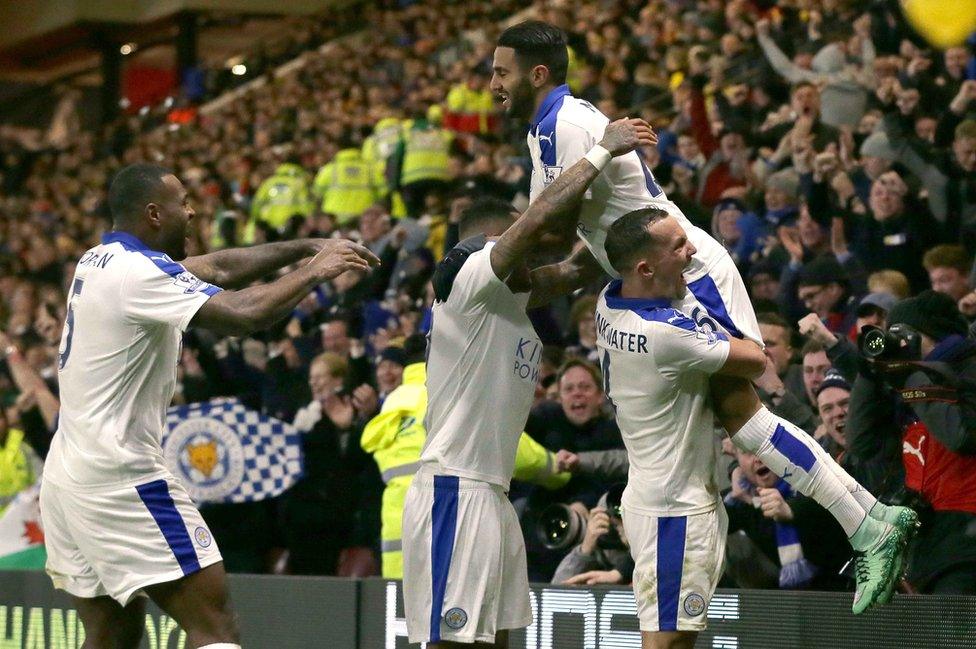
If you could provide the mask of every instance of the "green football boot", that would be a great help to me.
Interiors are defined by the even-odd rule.
[[[910,547],[911,543],[920,527],[920,523],[916,512],[910,508],[901,506],[891,506],[889,514],[894,515],[889,518],[892,525],[904,533],[906,549]],[[904,576],[906,552],[899,554],[898,563],[896,567],[896,575],[891,588],[878,603],[885,604],[889,602],[900,579]]]
[[[852,608],[853,614],[859,614],[872,607],[883,602],[885,597],[889,597],[894,585],[900,576],[899,569],[903,565],[906,548],[906,536],[902,530],[892,525],[885,524],[885,530],[878,540],[866,550],[855,552],[855,564],[856,587]]]

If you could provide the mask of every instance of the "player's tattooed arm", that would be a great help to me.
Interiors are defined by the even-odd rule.
[[[583,243],[578,243],[573,253],[565,259],[557,263],[539,267],[530,271],[531,293],[528,304],[528,308],[533,308],[545,305],[557,297],[568,295],[599,277],[604,271]]]
[[[236,288],[246,286],[284,267],[315,255],[325,248],[334,249],[340,245],[341,239],[299,239],[258,245],[250,247],[226,249],[203,255],[188,257],[182,263],[186,269],[202,280],[226,288]],[[378,261],[372,254],[367,252],[374,260]]]
[[[564,172],[544,190],[538,198],[500,238],[491,249],[490,262],[495,275],[504,281],[519,266],[538,243],[539,239],[544,232],[574,227],[576,214],[575,208],[589,186],[602,171],[585,157]],[[652,129],[645,121],[638,119],[622,119],[609,124],[599,145],[605,150],[601,155],[619,156],[630,152],[641,146],[653,146],[656,142],[656,137]]]
[[[191,321],[192,326],[208,329],[224,335],[241,336],[266,328],[290,314],[296,305],[318,285],[347,271],[368,272],[377,262],[375,256],[362,246],[348,240],[338,240],[338,245],[322,248],[308,263],[272,282],[235,291],[222,291],[217,293],[201,306]]]

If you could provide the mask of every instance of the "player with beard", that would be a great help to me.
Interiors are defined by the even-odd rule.
[[[885,506],[853,479],[803,430],[764,408],[749,378],[717,375],[709,380],[717,417],[737,447],[757,455],[796,490],[813,498],[831,513],[844,529],[858,555],[857,586],[852,609],[856,614],[891,598],[909,536],[917,528],[917,514],[906,508]],[[612,160],[592,184],[580,206],[577,231],[596,261],[613,278],[620,275],[607,258],[605,244],[608,229],[622,215],[648,207],[657,207],[672,216],[696,251],[683,271],[686,288],[674,305],[700,328],[762,343],[761,333],[743,281],[725,247],[690,222],[662,191],[636,151]],[[568,60],[565,33],[541,21],[527,21],[505,29],[497,41],[490,85],[511,117],[529,121],[528,146],[533,162],[530,203],[598,141],[609,120],[590,103],[573,97],[565,83]],[[589,262],[590,273],[598,273],[597,265]]]
[[[239,337],[269,326],[289,315],[294,307],[318,285],[348,270],[367,270],[379,260],[364,247],[346,240],[299,240],[217,252],[185,259],[185,243],[194,214],[185,187],[171,171],[150,164],[133,164],[120,171],[110,185],[108,201],[114,228],[80,258],[72,281],[59,357],[60,416],[43,475],[40,496],[47,554],[47,569],[56,587],[68,591],[83,623],[86,649],[107,649],[139,647],[145,618],[146,594],[186,631],[188,648],[239,649],[238,633],[231,609],[220,554],[207,526],[185,490],[165,466],[161,446],[165,414],[175,390],[182,333],[192,325]],[[311,260],[271,283],[232,291],[217,286],[246,286],[268,274],[306,258]]]

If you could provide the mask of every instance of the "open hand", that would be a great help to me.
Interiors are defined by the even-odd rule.
[[[632,118],[624,118],[615,121],[608,125],[600,144],[614,156],[622,155],[644,146],[656,146],[658,139],[651,126],[644,119]]]
[[[350,240],[340,239],[323,240],[323,246],[309,263],[323,280],[332,279],[349,270],[360,271],[369,271],[371,267],[378,265],[380,260],[367,248]]]
[[[590,571],[575,576],[563,582],[566,585],[586,585],[609,584],[618,584],[623,583],[623,576],[618,570],[613,569],[608,571],[602,571],[598,570]]]

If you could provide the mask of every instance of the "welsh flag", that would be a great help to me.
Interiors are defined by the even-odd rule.
[[[43,532],[41,526],[39,503],[39,485],[37,484],[20,492],[9,504],[0,517],[0,570],[40,570],[44,568],[46,557]]]

